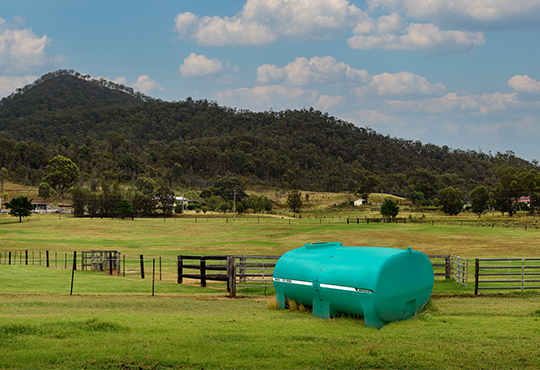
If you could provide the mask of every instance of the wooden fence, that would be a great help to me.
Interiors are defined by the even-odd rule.
[[[249,256],[245,255],[239,256],[204,256],[180,255],[177,257],[178,263],[178,284],[183,283],[184,278],[187,278],[200,280],[201,287],[206,287],[207,280],[214,281],[223,281],[227,282],[227,289],[232,297],[236,297],[236,287],[264,287],[273,286],[272,277],[274,268],[279,256]],[[198,264],[186,263],[186,261],[198,261]],[[207,261],[212,261],[212,264],[207,264]],[[213,271],[218,273],[208,273],[208,271]]]
[[[443,276],[447,280],[452,279],[451,270],[451,255],[426,255],[431,261],[435,276]]]

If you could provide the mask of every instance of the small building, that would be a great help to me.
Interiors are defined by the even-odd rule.
[[[368,203],[367,202],[365,199],[360,198],[360,199],[355,200],[354,202],[354,206],[357,207]]]

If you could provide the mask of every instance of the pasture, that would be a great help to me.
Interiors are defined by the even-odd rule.
[[[343,316],[329,320],[316,319],[310,313],[274,310],[267,307],[271,296],[258,289],[245,290],[239,299],[229,299],[223,284],[209,284],[209,288],[201,288],[195,284],[157,283],[155,297],[150,296],[151,281],[108,276],[95,271],[76,271],[74,296],[69,295],[71,271],[57,268],[0,264],[0,369],[66,368],[108,369],[252,368],[347,368],[470,369],[505,368],[540,369],[540,358],[535,354],[540,346],[540,296],[537,291],[525,293],[496,293],[474,297],[452,282],[437,282],[436,293],[426,310],[413,319],[388,325],[380,331],[365,327],[361,318]],[[145,254],[172,258],[178,254],[280,254],[309,242],[324,241],[341,241],[345,245],[362,245],[404,248],[410,246],[427,254],[455,254],[464,257],[538,257],[540,231],[519,229],[420,224],[351,224],[307,219],[243,218],[227,222],[224,218],[146,219],[127,220],[58,218],[33,216],[30,222],[19,223],[5,216],[0,219],[0,252],[26,250],[67,252],[96,249],[116,249],[127,255]]]

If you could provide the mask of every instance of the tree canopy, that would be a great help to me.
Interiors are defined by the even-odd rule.
[[[440,190],[438,194],[441,207],[441,210],[445,213],[451,215],[456,215],[461,212],[463,208],[462,193],[459,189],[454,189],[453,187],[449,186],[445,188]]]
[[[10,209],[10,214],[14,217],[19,217],[19,222],[22,222],[22,217],[27,217],[31,215],[31,211],[35,208],[32,204],[32,199],[29,200],[26,196],[19,196],[19,197],[11,199],[11,201],[4,204],[6,208]]]
[[[388,218],[393,217],[391,218],[395,218],[399,213],[399,207],[398,207],[396,202],[392,200],[387,198],[388,199],[385,199],[381,207],[380,211],[382,216]]]
[[[61,199],[66,191],[68,191],[80,178],[79,169],[72,160],[61,155],[57,155],[49,161],[49,165],[45,168],[47,173],[43,176],[43,181],[47,183],[56,190]]]
[[[299,213],[301,209],[303,204],[302,200],[302,196],[300,192],[296,190],[292,190],[288,195],[287,200],[287,204],[291,210],[295,213]]]

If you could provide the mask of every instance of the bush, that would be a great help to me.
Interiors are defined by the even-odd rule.
[[[174,212],[177,214],[179,214],[183,213],[182,204],[176,204],[174,208]]]

